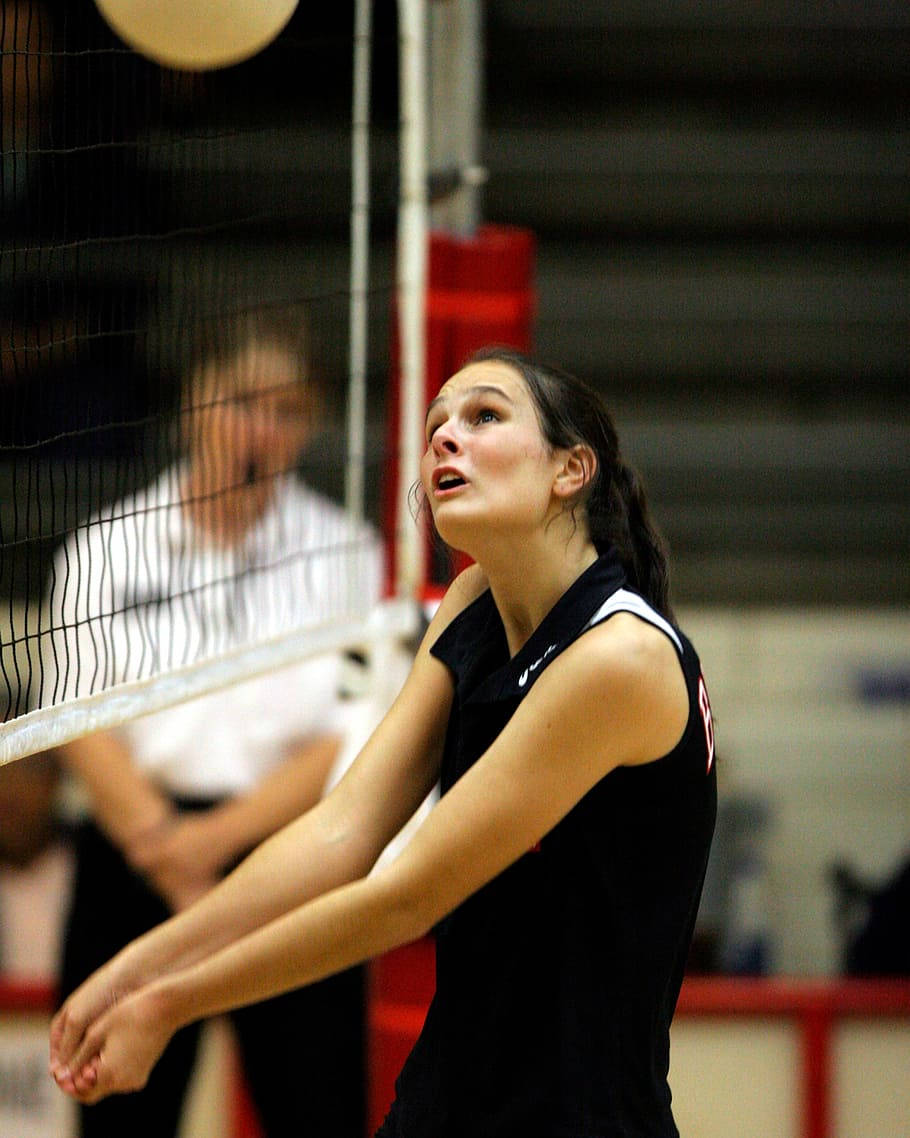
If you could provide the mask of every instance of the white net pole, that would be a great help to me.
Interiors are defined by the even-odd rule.
[[[455,157],[460,176],[452,207],[451,224],[455,232],[465,236],[474,234],[480,221],[480,186],[487,176],[480,164],[479,128],[483,98],[482,81],[482,16],[480,0],[453,0],[454,46],[451,51],[455,66],[455,77],[452,116],[455,135]]]
[[[432,181],[440,182],[446,189],[431,205],[432,227],[462,236],[474,235],[480,220],[480,187],[486,179],[486,172],[480,164],[480,121],[483,98],[482,81],[482,14],[480,0],[448,0],[430,7],[429,81],[431,126],[429,148]]]
[[[348,414],[348,436],[345,499],[348,510],[355,519],[364,517],[364,478],[366,426],[366,388],[368,324],[370,173],[370,68],[372,23],[372,0],[355,0],[352,115],[352,170],[349,377]]]
[[[399,0],[400,70],[400,184],[398,250],[398,282],[401,377],[398,496],[396,513],[397,593],[399,597],[416,597],[424,581],[422,528],[410,522],[409,489],[419,478],[419,462],[422,445],[422,414],[425,397],[425,326],[428,230],[427,160],[426,5],[422,0]]]

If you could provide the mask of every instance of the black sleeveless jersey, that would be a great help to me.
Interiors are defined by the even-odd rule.
[[[395,1102],[378,1136],[393,1138],[676,1138],[668,1085],[669,1032],[695,920],[716,813],[713,725],[697,655],[686,638],[627,586],[616,559],[604,555],[571,586],[512,660],[491,593],[483,594],[448,626],[431,651],[452,670],[456,689],[443,759],[443,794],[492,743],[545,668],[589,628],[619,611],[629,611],[663,630],[677,649],[689,692],[690,716],[679,745],[656,763],[612,770],[530,851],[446,917],[436,930],[437,988],[423,1030],[397,1082]]]

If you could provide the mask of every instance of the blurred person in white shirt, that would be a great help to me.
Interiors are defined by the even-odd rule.
[[[206,658],[356,609],[366,612],[380,596],[382,554],[374,533],[302,483],[296,469],[299,456],[317,425],[319,404],[305,327],[272,316],[243,318],[199,349],[187,372],[179,418],[185,456],[147,487],[105,509],[74,533],[58,553],[48,595],[55,650],[47,653],[42,704],[54,703]],[[359,714],[346,692],[347,658],[331,652],[67,744],[62,760],[84,789],[91,814],[77,834],[77,870],[64,950],[62,992],[64,996],[123,945],[206,891],[254,846],[315,803],[336,774]],[[232,1017],[250,1089],[268,1138],[306,1134],[361,1138],[364,1125],[363,972],[357,968],[316,987],[247,1008]],[[198,1042],[198,1030],[179,1034],[146,1089],[81,1111],[82,1138],[167,1138],[175,1133]]]

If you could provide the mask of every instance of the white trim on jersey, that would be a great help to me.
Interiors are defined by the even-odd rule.
[[[662,630],[675,644],[680,655],[683,655],[683,646],[674,628],[639,595],[628,590],[620,588],[611,595],[589,620],[585,628],[591,628],[616,612],[627,611],[647,621]]]

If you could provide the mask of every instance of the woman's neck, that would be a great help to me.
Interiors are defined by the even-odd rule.
[[[487,577],[492,594],[504,626],[510,654],[514,656],[526,642],[566,590],[597,560],[598,554],[592,542],[585,536],[575,533],[568,540],[557,543],[544,535],[539,541],[525,541],[517,555],[514,544],[498,557],[494,553],[478,559]]]

